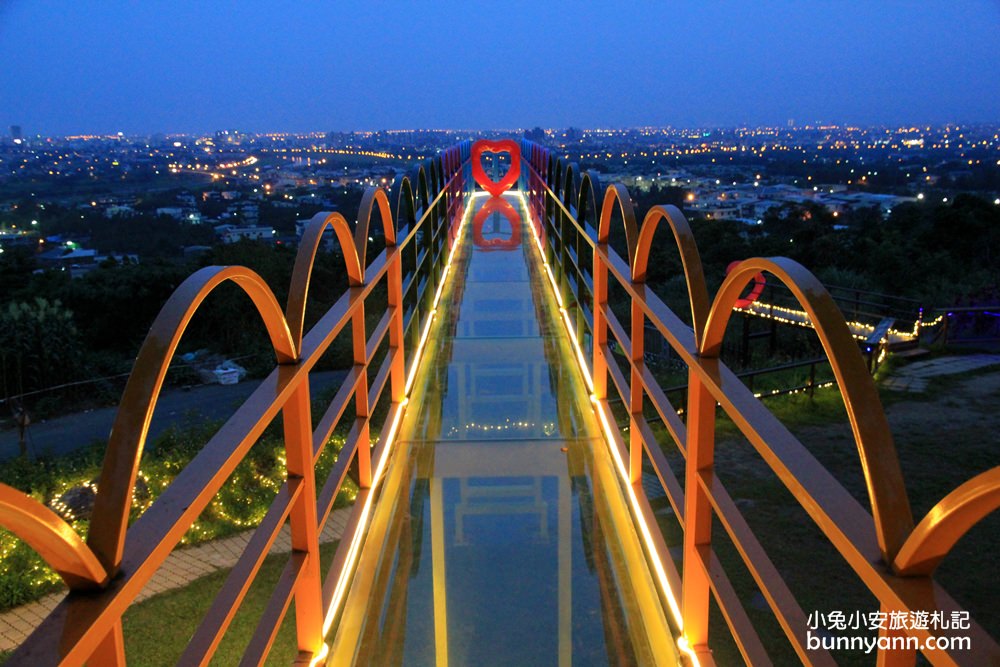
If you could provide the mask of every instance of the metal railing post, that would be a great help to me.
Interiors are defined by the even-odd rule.
[[[288,477],[290,483],[299,480],[302,487],[289,512],[292,550],[306,554],[304,569],[295,586],[295,595],[297,640],[301,661],[306,661],[321,652],[323,641],[322,575],[320,569],[319,536],[313,451],[310,391],[308,382],[302,382],[282,409]]]
[[[702,474],[714,470],[716,402],[695,370],[689,370],[687,425],[687,453],[685,473],[683,557],[683,570],[681,604],[684,636],[696,653],[709,653],[708,643],[710,595],[709,565],[711,556],[711,540],[713,509],[702,481]],[[701,359],[704,365],[717,365],[718,359]]]
[[[644,390],[642,382],[641,371],[643,366],[645,346],[645,316],[639,304],[633,300],[631,304],[631,351],[630,400],[629,408],[630,414],[629,449],[629,482],[634,485],[641,483],[643,452],[643,440],[640,425],[643,416],[644,406]]]

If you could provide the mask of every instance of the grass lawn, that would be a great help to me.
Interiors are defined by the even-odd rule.
[[[916,522],[957,485],[998,464],[996,433],[1000,432],[1000,373],[993,369],[933,379],[925,393],[883,392],[883,398]],[[717,422],[716,471],[806,614],[815,611],[872,612],[878,610],[877,601],[731,422],[721,415]],[[797,437],[802,443],[866,509],[869,505],[859,458],[838,390],[818,390],[814,401],[800,395],[765,400],[765,404]],[[993,637],[1000,636],[1000,611],[996,606],[995,551],[1000,531],[1000,515],[989,516],[961,540],[934,575],[937,580]],[[716,520],[713,533],[713,545],[775,664],[799,664],[778,624],[729,538]],[[720,613],[712,618],[713,633],[712,644],[720,664],[742,664]],[[660,441],[683,484],[683,461],[665,436]],[[681,545],[682,536],[673,519],[661,520],[669,546]],[[871,655],[835,654],[838,664],[861,665],[875,664]]]
[[[229,570],[221,570],[197,580],[187,587],[163,593],[131,607],[124,617],[124,630],[128,663],[140,667],[150,667],[176,664],[183,651],[228,575]],[[238,664],[288,558],[288,554],[275,554],[265,559],[256,579],[218,648],[211,665],[225,666]],[[296,655],[295,614],[293,603],[288,612],[269,655],[268,664],[290,664]],[[321,544],[321,568],[324,573],[336,549],[337,543]]]

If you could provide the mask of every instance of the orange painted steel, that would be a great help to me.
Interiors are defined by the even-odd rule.
[[[0,514],[3,518],[3,526],[23,539],[60,575],[71,590],[85,590],[99,588],[106,583],[109,577],[105,569],[79,535],[60,517],[48,508],[24,493],[5,485],[0,485]]]
[[[709,644],[709,602],[713,595],[741,654],[750,665],[771,663],[712,547],[712,525],[717,519],[767,601],[798,658],[807,665],[835,665],[830,653],[806,647],[806,615],[715,472],[715,425],[717,405],[726,413],[879,602],[881,611],[961,612],[961,607],[929,576],[959,538],[1000,505],[1000,466],[982,473],[949,494],[915,527],[892,436],[870,374],[838,308],[820,282],[802,266],[783,258],[747,260],[734,267],[710,303],[697,247],[688,222],[676,207],[653,207],[639,228],[625,187],[613,184],[605,190],[598,220],[590,224],[600,189],[596,174],[577,175],[578,169],[539,145],[522,141],[528,207],[551,264],[570,257],[562,272],[579,271],[574,284],[566,277],[559,286],[569,307],[591,317],[593,396],[599,410],[611,416],[607,377],[628,411],[628,480],[642,507],[648,507],[639,473],[645,463],[654,469],[684,533],[681,579],[668,552],[658,545],[650,556],[662,560],[668,587],[682,594],[673,619],[701,665],[715,664]],[[868,493],[868,509],[859,503],[718,358],[723,335],[740,294],[759,272],[767,272],[786,284],[811,317],[840,387],[856,444]],[[656,226],[664,220],[670,226],[682,260],[694,326],[685,325],[644,282]],[[644,361],[647,322],[689,368],[689,391],[683,423]],[[927,651],[924,656],[934,664],[1000,665],[1000,645],[974,622],[969,630],[946,630],[941,635],[969,637],[972,648]],[[686,459],[683,489],[672,471],[645,415],[647,401],[662,420],[677,452]],[[629,300],[631,325],[628,333],[608,305],[611,278]],[[617,209],[625,223],[628,259],[622,259],[609,243],[611,219]],[[917,652],[880,650],[878,664],[914,665]],[[609,342],[610,331],[630,368],[629,382],[619,369]],[[933,633],[913,628],[897,632],[924,641]],[[589,250],[594,261],[589,276],[581,258]],[[613,446],[621,447],[624,433],[612,430]]]
[[[895,569],[902,575],[931,575],[955,544],[973,527],[988,515],[1000,508],[1000,467],[988,470],[959,486],[933,507],[912,532],[897,553],[893,564]]]
[[[407,363],[414,368],[403,347],[407,330],[416,330],[431,314],[423,305],[439,280],[453,225],[462,213],[468,185],[469,147],[467,141],[440,154],[399,183],[394,216],[386,191],[373,188],[365,192],[354,229],[339,213],[318,214],[307,226],[295,260],[288,301],[283,311],[270,289],[256,273],[243,267],[207,267],[190,276],[172,295],[156,319],[138,355],[123,396],[108,444],[86,544],[60,517],[21,492],[0,484],[0,525],[29,543],[65,580],[72,591],[13,655],[13,661],[35,665],[125,664],[121,617],[275,417],[282,414],[287,478],[183,655],[183,663],[207,665],[283,525],[290,525],[292,553],[242,662],[262,665],[291,604],[296,606],[297,663],[308,663],[323,654],[326,619],[335,613],[331,589],[350,565],[344,539],[324,580],[319,563],[319,536],[353,459],[359,462],[363,499],[372,480],[373,463],[391,454],[391,425],[399,417],[405,397]],[[128,527],[132,496],[149,426],[167,370],[188,323],[208,295],[223,283],[234,282],[246,293],[264,322],[278,365],[143,514]],[[332,227],[345,262],[347,290],[308,333],[304,333],[305,311],[313,265],[325,230]],[[314,429],[308,377],[318,360],[349,324],[355,365]],[[317,489],[314,465],[353,399],[355,407],[350,433],[322,489]],[[388,306],[380,323],[369,333],[365,318],[365,300],[384,284]],[[386,249],[368,265],[366,257],[372,217],[379,212]],[[388,385],[389,411],[373,450],[370,434],[372,411]],[[368,371],[387,338],[386,354],[372,379]],[[362,502],[358,502],[348,525],[359,526]],[[414,254],[404,282],[403,252]]]

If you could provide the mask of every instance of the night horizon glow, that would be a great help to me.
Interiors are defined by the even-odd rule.
[[[276,14],[273,5],[250,0],[228,8],[192,3],[102,3],[98,6],[15,0],[0,5],[0,128],[19,124],[28,135],[203,133],[231,127],[247,132],[368,131],[394,129],[609,127],[725,127],[828,123],[860,126],[992,122],[1000,119],[1000,81],[992,74],[1000,4],[983,0],[955,4],[884,2],[850,5],[678,3],[627,8],[599,5],[511,3],[498,26],[491,9],[454,3],[361,5],[346,13],[329,4],[295,7]]]

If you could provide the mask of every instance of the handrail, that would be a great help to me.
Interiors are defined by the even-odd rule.
[[[361,525],[381,466],[388,457],[420,349],[406,346],[406,330],[416,339],[433,314],[432,297],[443,278],[443,262],[454,236],[452,228],[462,219],[469,179],[469,145],[466,141],[421,164],[413,177],[400,180],[394,213],[384,190],[372,188],[365,193],[354,230],[340,214],[318,214],[309,222],[296,258],[288,302],[283,310],[267,285],[255,273],[242,267],[206,267],[192,276],[175,291],[144,341],[124,393],[106,455],[87,544],[83,543],[68,524],[19,491],[0,484],[0,524],[34,546],[64,577],[72,591],[17,650],[12,659],[34,665],[125,664],[122,616],[274,418],[282,413],[287,478],[185,652],[184,663],[207,664],[283,525],[290,524],[292,553],[244,658],[258,664],[264,661],[278,629],[294,599],[299,663],[315,663],[325,655],[324,637],[336,616],[336,591],[353,565],[351,540],[342,540],[325,577],[320,572],[318,539],[353,460],[357,460],[361,488],[349,524]],[[163,492],[126,531],[132,493],[146,435],[164,377],[186,325],[210,291],[224,281],[234,281],[248,293],[266,325],[279,364]],[[306,302],[313,264],[324,230],[332,225],[344,257],[349,284],[343,295],[303,334]],[[314,430],[308,375],[338,335],[350,328],[354,364]],[[343,422],[351,426],[346,442],[320,490],[313,468],[334,430]],[[370,332],[365,317],[365,301],[384,284],[387,297],[386,314]],[[374,211],[382,220],[386,248],[366,267],[366,246]],[[390,405],[373,449],[371,439],[373,409],[387,387]],[[372,378],[369,371],[383,345],[387,353]],[[396,221],[408,223],[397,230]]]
[[[974,478],[945,498],[915,529],[892,438],[874,386],[843,318],[827,291],[808,271],[788,260],[750,260],[739,265],[720,290],[709,314],[700,294],[703,283],[695,244],[679,211],[653,218],[637,230],[621,185],[607,187],[597,233],[576,215],[596,208],[585,196],[593,183],[577,186],[578,200],[572,198],[577,170],[546,149],[524,139],[522,185],[544,255],[558,277],[552,279],[569,312],[592,308],[593,326],[583,317],[564,317],[570,335],[581,341],[587,328],[593,338],[592,354],[581,361],[593,375],[594,401],[612,448],[626,463],[621,472],[637,498],[641,523],[648,503],[640,481],[642,465],[652,466],[684,532],[683,579],[678,574],[672,558],[662,550],[662,538],[651,537],[646,545],[662,573],[661,586],[693,661],[714,665],[708,641],[709,600],[713,595],[743,656],[750,664],[766,663],[759,635],[749,622],[712,547],[712,518],[718,518],[800,659],[807,664],[835,664],[827,651],[806,646],[806,616],[714,471],[716,404],[722,408],[886,611],[940,611],[948,614],[961,609],[929,575],[956,540],[1000,503],[1000,466]],[[780,277],[813,320],[841,390],[854,433],[874,515],[860,504],[720,360],[717,349],[736,299],[747,282],[761,269]],[[663,218],[672,223],[687,277],[694,327],[685,325],[644,282],[644,270],[653,234],[645,225]],[[689,388],[684,425],[643,359],[646,319],[689,368]],[[1000,646],[974,622],[962,635],[970,639],[970,647],[924,652],[933,664],[1000,664]],[[645,415],[647,401],[663,419],[676,450],[685,460],[684,491],[670,469]],[[608,244],[608,219],[615,204],[623,207],[630,256],[627,262]],[[625,331],[607,302],[610,279],[625,293],[631,309],[630,334]],[[615,427],[607,390],[609,373],[618,399],[629,411],[628,435]],[[879,647],[879,664],[914,665],[915,650]],[[630,379],[620,372],[607,341],[611,330],[627,357]],[[907,635],[922,641],[933,635],[929,629],[882,630],[880,637]],[[582,248],[593,254],[593,274],[586,275],[580,255]],[[571,243],[577,244],[572,277],[564,258]],[[589,295],[583,291],[589,277],[594,287]],[[954,637],[960,632],[953,629],[940,634]]]

